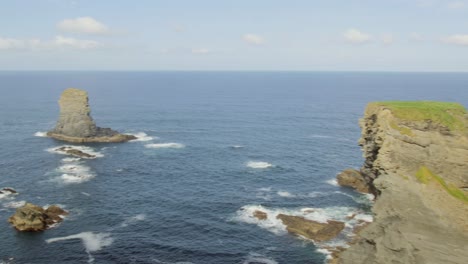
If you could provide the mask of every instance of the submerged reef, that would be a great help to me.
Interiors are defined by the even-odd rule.
[[[54,129],[48,132],[47,131],[47,136],[60,140],[74,143],[91,142],[124,142],[136,139],[136,137],[132,135],[120,134],[120,133],[109,128],[103,128],[96,126],[96,125],[90,114],[91,111],[88,102],[88,95],[86,91],[73,88],[69,88],[63,92],[59,101],[60,111],[59,119]]]
[[[362,192],[370,192],[376,194],[376,200],[372,209],[375,221],[363,229],[349,248],[340,254],[338,262],[343,264],[360,263],[406,263],[466,263],[468,256],[468,119],[467,112],[461,104],[453,103],[422,101],[402,102],[396,101],[370,103],[366,108],[364,117],[360,121],[362,135],[359,143],[362,148],[365,161],[360,171],[346,172],[338,177],[340,184],[347,186],[351,186]]]

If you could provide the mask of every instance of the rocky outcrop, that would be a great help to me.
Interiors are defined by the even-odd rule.
[[[47,133],[47,136],[64,141],[77,143],[88,142],[123,142],[135,139],[137,138],[132,135],[121,134],[109,128],[103,128],[97,127],[90,114],[90,108],[88,102],[88,96],[86,91],[73,88],[69,88],[63,92],[59,101],[60,111],[60,116],[55,128]]]
[[[303,218],[304,217],[281,214],[277,215],[277,219],[280,219],[286,227],[287,231],[292,234],[299,235],[312,240],[319,242],[329,240],[335,237],[344,229],[345,225],[344,223],[339,221],[329,220],[325,223],[323,223]]]
[[[90,159],[96,158],[96,156],[82,151],[78,149],[68,146],[64,146],[56,149],[54,150],[69,155],[74,156],[79,158],[83,158]]]
[[[362,193],[369,193],[371,192],[369,183],[366,180],[362,173],[356,170],[352,169],[346,169],[337,175],[337,181],[339,185],[351,187]]]
[[[364,153],[365,161],[360,173],[370,189],[375,189],[377,199],[372,209],[375,215],[374,222],[362,230],[354,244],[340,255],[339,263],[345,264],[354,263],[402,263],[465,263],[468,258],[468,197],[464,187],[468,185],[468,124],[466,111],[460,104],[433,102],[381,102],[369,104],[361,121],[362,135],[360,142]]]
[[[42,231],[63,220],[63,216],[68,215],[66,211],[55,205],[50,206],[45,210],[41,207],[30,203],[26,203],[25,205],[17,209],[14,215],[13,215],[7,220],[19,231]]]
[[[256,210],[253,214],[253,216],[260,220],[266,220],[268,217],[267,213],[259,210]]]

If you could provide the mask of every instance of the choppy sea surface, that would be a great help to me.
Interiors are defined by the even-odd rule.
[[[272,215],[287,213],[321,221],[332,219],[347,221],[347,230],[354,224],[345,217],[356,214],[363,219],[369,219],[369,199],[351,190],[336,186],[333,180],[338,172],[349,167],[359,168],[363,160],[357,141],[360,135],[359,120],[368,102],[378,100],[428,100],[457,101],[468,107],[468,73],[410,73],[204,72],[0,72],[0,187],[13,187],[19,195],[0,195],[0,263],[252,263],[324,263],[327,256],[315,243],[289,235],[280,221],[273,217],[263,222],[251,216],[254,211],[260,209]],[[44,132],[54,127],[59,111],[57,101],[62,91],[68,87],[82,88],[89,92],[92,114],[98,125],[137,135],[139,140],[121,144],[86,144],[74,146],[96,155],[96,159],[78,159],[60,154],[54,149],[68,144],[43,137]],[[60,225],[41,233],[18,233],[6,220],[26,201],[40,205],[59,204],[71,213]],[[328,243],[336,246],[344,243],[345,234]]]

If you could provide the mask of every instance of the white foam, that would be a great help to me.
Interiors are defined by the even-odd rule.
[[[90,196],[91,196],[89,193],[85,192],[81,192],[81,194],[82,194],[89,197]]]
[[[263,169],[268,168],[273,166],[273,165],[267,162],[259,161],[250,161],[246,163],[246,166],[251,168],[258,169]]]
[[[75,149],[83,152],[84,153],[95,156],[95,158],[105,157],[104,156],[102,153],[96,151],[92,148],[87,146],[77,146],[67,145],[63,145],[61,146],[45,149],[49,152],[63,155],[69,155],[71,154],[67,154],[66,151],[60,150],[60,148],[66,148]],[[93,159],[91,158],[86,158],[89,159]]]
[[[18,208],[24,206],[26,203],[26,201],[11,201],[13,202],[4,203],[3,206],[7,208]]]
[[[267,257],[263,255],[256,253],[250,253],[247,258],[243,263],[244,264],[276,264],[279,262],[277,262],[273,259]]]
[[[278,191],[277,194],[282,197],[284,197],[291,198],[296,196],[286,191]]]
[[[145,147],[148,148],[152,148],[156,149],[163,148],[174,148],[178,149],[186,147],[184,146],[186,145],[179,143],[156,143],[154,144],[146,144]]]
[[[62,162],[67,163],[80,161],[82,159],[78,158],[74,158],[68,157],[69,158],[64,158],[63,157]]]
[[[326,181],[326,183],[334,186],[339,186],[338,181],[337,182],[336,178],[332,178],[334,179],[330,179]]]
[[[256,225],[278,235],[286,233],[286,229],[281,220],[276,218],[279,214],[283,214],[303,217],[306,219],[318,222],[325,223],[329,220],[333,220],[345,222],[350,221],[350,225],[354,225],[357,221],[357,219],[349,220],[347,217],[351,214],[356,214],[360,213],[357,208],[347,207],[339,207],[317,208],[310,207],[289,209],[285,208],[267,208],[260,205],[246,205],[237,211],[232,220]],[[263,220],[254,217],[254,212],[258,210],[267,213],[267,219]],[[364,213],[361,218],[365,218]]]
[[[14,196],[18,194],[19,193],[13,192],[7,189],[11,189],[13,190],[12,188],[6,187],[7,188],[0,189],[1,193],[0,194],[0,199],[2,199],[6,198],[10,199]]]
[[[373,216],[369,214],[361,213],[357,214],[354,218],[354,219],[359,220],[370,223],[373,222]]]
[[[314,191],[316,192],[309,193],[307,196],[307,197],[314,198],[326,195],[326,193],[320,192]]]
[[[145,220],[146,219],[146,215],[144,214],[140,214],[136,215],[132,217],[130,217],[126,219],[125,220],[121,225],[121,227],[125,227],[132,223]]]
[[[272,189],[272,187],[261,187],[263,188],[259,188],[258,191],[266,192],[270,192]]]
[[[47,132],[43,132],[39,131],[35,133],[34,132],[34,136],[39,137],[47,137]]]
[[[230,147],[236,149],[243,148],[244,148],[244,146],[240,145],[233,145]]]
[[[260,205],[246,205],[236,212],[236,214],[233,219],[234,221],[241,222],[258,225],[258,226],[271,232],[278,235],[285,234],[286,232],[286,228],[283,224],[281,220],[275,217],[282,211],[279,209],[271,209],[264,207]],[[254,212],[258,210],[264,212],[267,214],[267,219],[260,220],[254,216]]]
[[[326,256],[326,260],[331,260],[332,258],[332,252],[328,249],[322,248],[318,248],[315,250],[319,253],[327,255]]]
[[[364,195],[366,196],[365,197],[370,201],[374,201],[375,199],[375,195],[368,193]]]
[[[103,248],[111,245],[113,241],[109,233],[99,233],[87,232],[83,232],[78,234],[62,237],[47,239],[46,242],[49,243],[68,240],[73,239],[81,239],[84,246],[89,256],[88,262],[91,263],[95,260],[90,253],[101,250]]]
[[[141,142],[150,141],[154,139],[159,139],[156,137],[149,136],[145,133],[143,132],[140,132],[136,133],[131,133],[128,135],[132,135],[136,137],[136,139],[130,141],[132,142],[136,142],[140,141]]]
[[[83,165],[79,163],[72,163],[74,164],[69,163],[61,166],[57,169],[58,172],[63,174],[57,179],[59,180],[66,184],[73,184],[85,182],[95,177],[95,175],[88,166]]]

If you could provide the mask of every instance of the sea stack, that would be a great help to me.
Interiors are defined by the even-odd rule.
[[[90,114],[91,111],[88,102],[88,95],[86,91],[74,88],[69,88],[63,92],[59,101],[60,111],[59,119],[54,129],[48,132],[47,136],[60,140],[74,143],[91,142],[124,142],[135,139],[137,138],[132,135],[120,134],[120,133],[109,128],[101,128],[96,125]]]
[[[374,222],[359,232],[359,238],[345,251],[340,254],[339,264],[376,264],[385,263],[402,264],[413,263],[417,264],[438,263],[467,263],[468,257],[468,114],[462,105],[453,103],[422,101],[410,102],[389,101],[391,102],[375,102],[368,105],[364,117],[360,122],[362,136],[359,142],[364,153],[365,161],[360,171],[353,174],[351,182],[367,183],[371,191],[376,194],[376,200],[373,206]]]

